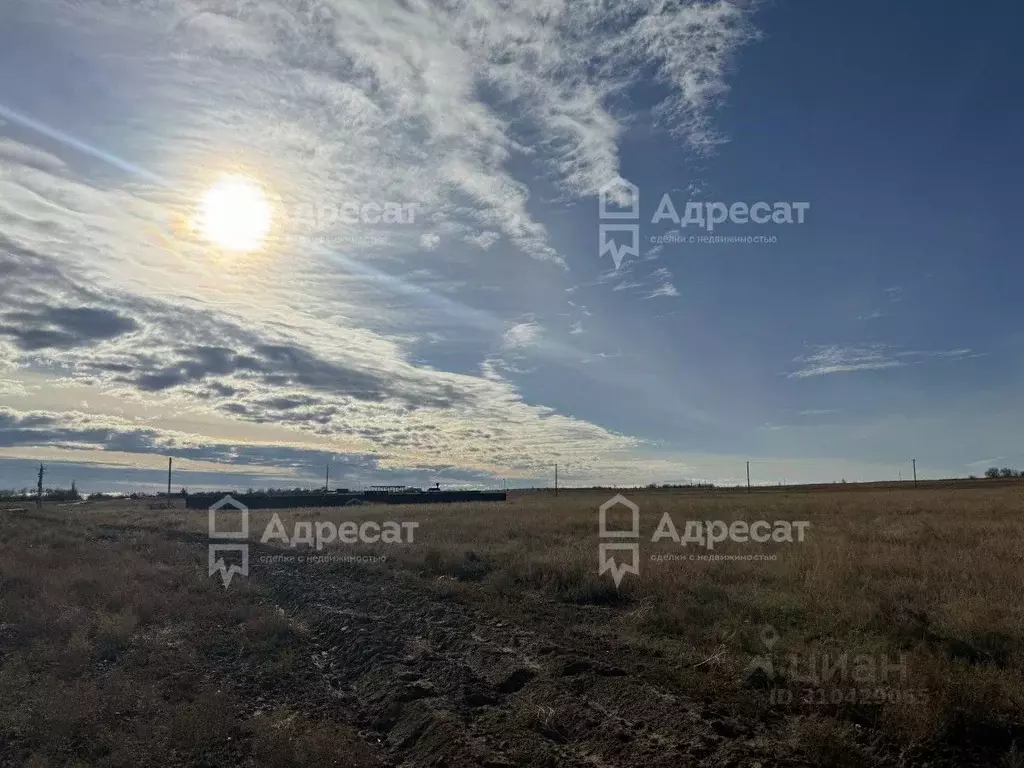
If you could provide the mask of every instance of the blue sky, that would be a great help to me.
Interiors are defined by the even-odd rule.
[[[177,484],[196,488],[318,483],[328,462],[338,484],[548,485],[554,462],[566,483],[741,482],[748,459],[755,483],[895,479],[915,456],[922,477],[979,475],[989,465],[1024,466],[1017,265],[1024,108],[1015,93],[1023,56],[1011,39],[1023,13],[1012,4],[623,1],[617,4],[468,0],[455,6],[429,2],[156,2],[141,10],[126,4],[45,0],[4,4],[0,29],[0,487],[31,486],[37,462],[48,464],[52,483],[118,491],[159,487],[168,455],[177,458]],[[803,224],[722,222],[711,234],[727,238],[766,236],[774,242],[651,242],[652,236],[710,234],[698,225],[651,221],[666,193],[682,216],[688,204],[808,203]],[[272,211],[258,247],[238,251],[211,235],[207,202],[225,180],[255,189]],[[639,188],[641,249],[618,266],[599,252],[598,191],[616,180]],[[347,203],[415,210],[407,220],[387,223],[337,215]],[[259,215],[233,197],[231,215],[249,226]]]

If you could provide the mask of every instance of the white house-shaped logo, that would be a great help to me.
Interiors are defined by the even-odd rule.
[[[226,539],[230,543],[216,543],[212,540],[208,546],[208,575],[220,572],[224,587],[227,589],[234,575],[248,576],[249,554],[249,545],[245,543],[231,543],[231,540],[247,540],[249,532],[248,507],[228,495],[208,509],[208,535],[211,540]],[[241,530],[221,531],[217,529],[217,512],[227,508],[241,513]],[[228,564],[220,554],[232,552],[241,554],[241,564]]]
[[[607,253],[611,253],[615,269],[619,269],[625,255],[639,258],[640,244],[640,226],[638,222],[640,215],[638,186],[620,177],[600,187],[599,194],[599,233],[598,256],[602,257]],[[634,223],[607,223],[607,220],[617,221],[628,220]]]
[[[640,538],[640,512],[638,506],[620,494],[602,504],[599,509],[599,537],[604,538]],[[607,515],[609,510],[619,505],[625,506],[631,513],[631,528],[627,530],[607,530]]]
[[[599,219],[628,219],[635,220],[640,218],[639,197],[639,188],[634,184],[620,177],[603,185],[599,190]],[[609,203],[614,204],[610,209]]]
[[[610,570],[617,589],[625,574],[629,573],[639,576],[639,549],[640,523],[639,506],[619,494],[601,505],[599,509],[599,536],[603,539],[635,539],[631,542],[623,541],[599,542],[599,576]],[[608,510],[620,505],[625,506],[631,512],[631,524],[629,529],[609,530],[607,520]],[[627,553],[631,555],[629,562],[618,563],[614,553]]]
[[[208,513],[208,534],[210,539],[247,539],[249,534],[248,507],[228,495],[209,508]],[[216,525],[217,512],[225,507],[241,512],[242,527],[240,531],[218,531]]]

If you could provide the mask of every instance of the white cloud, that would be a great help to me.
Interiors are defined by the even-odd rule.
[[[640,441],[525,401],[498,366],[450,371],[418,363],[409,356],[417,338],[451,338],[453,326],[479,343],[573,359],[535,320],[525,321],[501,280],[511,259],[523,277],[519,299],[567,267],[535,212],[593,195],[601,184],[619,174],[619,143],[629,123],[620,106],[643,72],[654,72],[666,90],[658,117],[693,150],[710,150],[719,140],[709,118],[726,91],[725,77],[735,51],[751,37],[746,3],[627,0],[612,10],[594,0],[472,0],[454,5],[424,0],[353,0],[319,3],[156,0],[141,10],[130,3],[48,0],[18,7],[4,23],[47,24],[64,56],[34,71],[39,90],[89,80],[119,83],[118,101],[102,105],[70,88],[67,101],[39,121],[63,119],[41,150],[27,139],[0,141],[0,326],[0,353],[6,371],[23,365],[90,389],[89,403],[113,394],[124,404],[160,406],[200,421],[215,417],[279,427],[295,442],[330,439],[340,449],[374,451],[383,463],[531,472],[557,454],[594,469]],[[269,190],[279,218],[265,253],[227,258],[194,241],[182,228],[202,190],[224,170],[250,174]],[[384,229],[337,220],[323,233],[290,211],[351,203],[415,203],[416,222]],[[472,308],[487,279],[504,290],[501,308]],[[540,176],[554,189],[555,200],[531,198],[531,182]],[[337,238],[334,249],[306,245],[319,234]],[[25,394],[13,373],[5,391]],[[82,62],[76,71],[61,69],[61,61]],[[130,121],[118,104],[131,104]]]
[[[795,359],[802,367],[790,373],[788,378],[803,378],[838,373],[886,369],[906,366],[912,362],[920,362],[926,358],[938,358],[961,359],[973,356],[971,350],[961,349],[942,351],[898,351],[889,345],[879,344],[871,344],[860,346],[848,346],[832,345],[815,347],[813,352],[809,355]]]
[[[661,297],[677,297],[681,295],[678,290],[671,282],[665,282],[646,297],[650,299]]]
[[[541,337],[544,331],[543,327],[535,321],[529,321],[517,323],[509,327],[505,332],[503,341],[506,348],[513,349],[518,349],[534,345]]]
[[[879,319],[884,316],[882,312],[876,310],[869,313],[863,315],[859,315],[857,318],[858,321],[865,321]]]
[[[878,344],[858,347],[844,347],[835,345],[818,347],[808,356],[794,359],[802,364],[802,368],[789,374],[789,378],[801,378],[847,372],[884,369],[902,366],[904,363],[889,356],[886,346]]]
[[[466,242],[470,243],[484,250],[486,250],[496,243],[502,237],[499,233],[492,231],[485,231],[474,235],[468,235],[464,238]]]
[[[899,286],[894,286],[883,289],[889,302],[893,303],[897,303],[902,300],[903,292],[903,288]]]
[[[624,280],[618,283],[614,286],[613,291],[618,292],[628,291],[636,288],[643,287],[642,283],[628,280]]]

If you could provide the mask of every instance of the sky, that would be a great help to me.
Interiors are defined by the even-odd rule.
[[[563,485],[715,482],[760,484],[908,479],[914,457],[920,478],[980,475],[991,465],[1024,467],[1019,262],[1024,113],[1019,84],[1024,55],[1014,36],[1024,15],[1017,3],[628,0],[146,0],[6,0],[0,14],[0,488],[32,487],[39,462],[47,466],[46,484],[92,491],[156,490],[166,482],[167,457],[175,458],[174,488],[309,487],[331,473],[331,487],[395,484],[483,487],[551,485],[556,464]],[[233,225],[252,241],[243,248],[222,233]]]

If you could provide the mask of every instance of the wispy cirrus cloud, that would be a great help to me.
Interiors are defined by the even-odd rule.
[[[598,285],[612,285],[612,291],[639,295],[646,299],[666,298],[678,298],[680,294],[673,281],[673,273],[667,268],[658,268],[649,271],[643,267],[644,263],[655,259],[644,257],[638,261],[630,260],[624,261],[619,268],[600,273],[594,282]],[[659,250],[662,245],[654,247]]]
[[[169,180],[180,176],[182,159],[195,166],[231,133],[231,145],[244,145],[250,158],[287,157],[288,166],[275,181],[283,202],[408,199],[430,211],[429,233],[487,248],[500,236],[539,259],[562,259],[546,241],[546,229],[527,212],[530,188],[508,170],[515,158],[532,158],[568,199],[588,196],[619,173],[618,142],[625,127],[615,107],[644,72],[652,73],[666,88],[656,111],[664,126],[700,152],[723,141],[713,128],[711,114],[728,90],[726,76],[737,49],[757,36],[750,23],[751,4],[738,0],[667,3],[662,0],[625,0],[612,9],[602,3],[530,0],[513,4],[490,0],[459,3],[378,1],[318,4],[314,9],[290,0],[270,0],[257,6],[229,1],[214,7],[182,0],[151,4],[142,15],[126,4],[45,2],[37,13],[21,10],[28,20],[57,16],[64,22],[65,44],[77,55],[98,59],[113,46],[120,65],[136,67],[132,93],[162,118],[147,125],[148,140],[179,150],[149,168]]]
[[[553,338],[541,289],[563,280],[568,264],[537,213],[591,197],[604,182],[619,175],[619,144],[632,119],[622,108],[640,79],[652,75],[664,86],[655,113],[664,128],[693,152],[711,151],[721,140],[710,118],[727,91],[727,76],[737,50],[753,38],[750,2],[627,0],[615,6],[554,0],[438,2],[393,0],[222,2],[159,0],[140,8],[126,2],[42,0],[6,8],[3,35],[21,35],[34,45],[0,47],[0,100],[12,92],[2,74],[33,70],[33,92],[66,94],[9,105],[30,117],[4,124],[0,141],[0,361],[8,392],[31,394],[16,378],[23,369],[129,402],[161,406],[193,422],[213,418],[280,427],[279,439],[299,447],[313,437],[377,459],[377,468],[462,466],[464,471],[529,476],[558,455],[595,474],[640,441],[525,400],[493,353],[547,355],[565,366],[591,359]],[[265,251],[238,257],[214,253],[175,224],[188,220],[202,191],[224,170],[256,178],[273,200],[274,226]],[[416,220],[388,229],[333,218],[326,233],[297,212],[370,201],[416,205]],[[157,436],[130,440],[120,436],[142,426],[75,414],[67,445],[85,438],[142,452],[176,447]],[[18,448],[54,448],[46,430],[20,426]],[[449,358],[424,362],[412,351],[431,341],[455,350]],[[83,85],[115,82],[101,99]],[[541,201],[530,190],[539,178],[551,192]],[[231,454],[212,449],[203,461],[227,461]],[[663,275],[649,291],[669,290]]]
[[[664,282],[647,296],[648,299],[663,297],[678,297],[681,295],[675,285],[669,282]]]
[[[817,347],[810,355],[794,359],[803,367],[790,373],[788,378],[802,378],[848,372],[885,369],[905,365],[901,360],[889,356],[887,348],[883,345],[853,346],[846,347],[835,345]]]
[[[505,347],[511,349],[517,349],[531,346],[539,340],[544,332],[543,327],[535,320],[530,320],[515,323],[509,326],[504,335],[503,340]]]
[[[811,354],[793,359],[802,367],[788,374],[788,378],[801,378],[851,372],[890,369],[921,362],[929,358],[962,359],[977,355],[969,349],[940,350],[936,351],[901,351],[889,345],[881,344],[869,344],[858,346],[827,345],[815,347]]]
[[[903,297],[903,288],[900,286],[894,286],[883,289],[889,303],[899,303]]]

